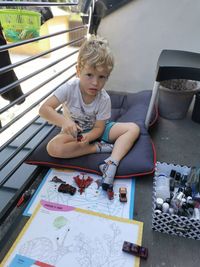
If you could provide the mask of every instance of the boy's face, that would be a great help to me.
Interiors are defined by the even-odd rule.
[[[107,80],[109,75],[109,71],[103,66],[100,66],[95,68],[88,65],[85,65],[80,71],[78,67],[77,68],[77,76],[79,77],[80,81],[80,87],[82,94],[89,96],[93,96],[95,97],[98,93],[104,86]]]

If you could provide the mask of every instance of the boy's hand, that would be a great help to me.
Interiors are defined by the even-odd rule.
[[[73,135],[71,136],[76,139],[77,137],[77,135],[78,131],[82,131],[82,128],[77,124],[73,121],[71,120],[67,120],[63,126],[62,127],[63,131],[67,134]]]
[[[80,142],[84,144],[89,144],[90,141],[88,135],[87,134],[83,134]]]

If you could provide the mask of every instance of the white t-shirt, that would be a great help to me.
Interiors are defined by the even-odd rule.
[[[60,103],[64,104],[63,107],[64,110],[68,110],[72,119],[78,122],[79,126],[85,131],[90,130],[94,127],[95,122],[98,120],[108,120],[111,115],[111,102],[110,98],[104,88],[98,94],[92,103],[88,104],[85,104],[82,98],[79,85],[79,79],[77,78],[64,84],[57,89],[54,94]]]

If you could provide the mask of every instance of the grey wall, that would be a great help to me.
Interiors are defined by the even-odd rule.
[[[113,51],[115,58],[115,67],[111,76],[108,82],[107,87],[112,90],[127,91],[138,91],[146,89],[152,89],[155,77],[156,64],[160,53],[163,49],[175,49],[200,52],[200,0],[134,0],[102,19],[98,34],[107,38]]]

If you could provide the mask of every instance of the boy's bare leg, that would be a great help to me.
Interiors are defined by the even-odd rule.
[[[96,153],[96,145],[94,144],[87,144],[79,142],[78,142],[70,135],[68,135],[64,133],[60,133],[51,140],[50,141],[47,146],[47,151],[50,156],[60,158],[72,158],[88,154],[95,153]]]
[[[129,151],[137,139],[139,135],[140,131],[140,129],[138,125],[134,123],[116,123],[111,129],[109,134],[109,138],[111,142],[115,142],[114,145],[113,150],[111,154],[111,157],[117,161],[120,161]]]
[[[100,165],[99,167],[103,175],[102,189],[106,190],[114,185],[113,184],[114,178],[118,165],[120,161],[129,151],[137,139],[139,135],[140,131],[139,127],[136,124],[132,123],[116,123],[111,129],[109,134],[109,138],[111,142],[115,142],[113,150],[110,157],[105,160],[105,163]]]

